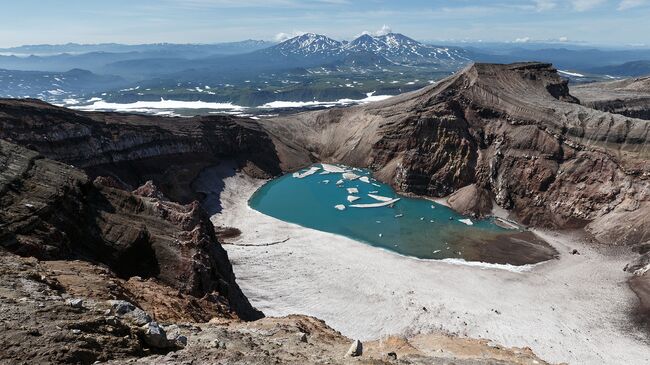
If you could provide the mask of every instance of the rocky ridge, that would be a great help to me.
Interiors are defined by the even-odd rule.
[[[591,108],[641,119],[650,120],[650,77],[642,77],[640,78],[628,79],[606,82],[593,83],[580,85],[576,85],[571,87],[572,94],[579,98],[582,104]]]
[[[525,224],[558,228],[580,226],[613,212],[634,210],[649,198],[648,180],[650,173],[647,157],[650,125],[647,121],[599,111],[582,106],[569,92],[568,85],[549,64],[529,63],[508,65],[477,64],[428,88],[369,105],[307,113],[265,121],[263,125],[273,137],[284,169],[292,170],[315,161],[335,162],[372,168],[377,177],[402,192],[428,196],[447,196],[466,186],[475,185],[476,197],[484,199],[487,194],[500,206],[510,210],[516,219]],[[480,210],[473,209],[477,215],[487,211],[483,204]],[[637,220],[636,228],[643,229]]]
[[[273,145],[254,120],[221,116],[188,118],[172,118],[112,113],[84,113],[57,107],[35,100],[24,100],[0,99],[0,138],[13,142],[37,151],[48,158],[81,168],[93,178],[99,176],[110,176],[133,190],[151,179],[170,200],[186,203],[196,199],[189,185],[202,169],[215,164],[224,159],[234,160],[251,174],[268,177],[280,173]]]

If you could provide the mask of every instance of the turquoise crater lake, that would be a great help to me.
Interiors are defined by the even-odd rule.
[[[519,265],[535,263],[553,258],[556,254],[554,249],[531,233],[520,229],[509,229],[498,226],[493,218],[479,220],[458,214],[449,208],[429,200],[400,196],[389,186],[373,179],[370,171],[338,165],[317,164],[292,174],[288,174],[270,181],[256,191],[249,201],[250,207],[262,213],[287,222],[322,231],[342,235],[361,242],[408,256],[424,259],[462,259],[469,261]]]

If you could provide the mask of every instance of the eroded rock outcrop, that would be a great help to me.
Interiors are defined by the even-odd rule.
[[[45,157],[78,167],[94,178],[98,176],[109,176],[123,184],[137,187],[151,179],[170,200],[186,203],[196,199],[190,187],[191,183],[201,170],[222,160],[234,160],[249,173],[267,177],[280,173],[279,164],[271,142],[254,120],[223,116],[184,118],[172,118],[112,113],[85,113],[57,107],[35,100],[0,99],[0,138],[10,141],[41,153]]]
[[[215,236],[212,224],[197,202],[185,205],[164,201],[157,197],[142,197],[120,189],[92,183],[85,173],[71,166],[44,158],[38,153],[0,139],[0,245],[15,253],[47,260],[80,259],[107,264],[118,276],[127,279],[131,277],[153,278],[170,287],[197,298],[205,298],[216,306],[226,305],[244,318],[259,318],[262,314],[252,308],[237,286],[228,257]]]
[[[608,112],[624,115],[630,117],[650,120],[650,77],[643,77],[641,78],[627,79],[614,81],[584,84],[572,86],[571,89],[572,94],[578,97],[583,105],[596,109]]]

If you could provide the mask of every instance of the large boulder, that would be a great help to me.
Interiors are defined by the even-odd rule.
[[[355,340],[351,345],[346,354],[347,357],[357,357],[362,355],[363,351],[363,346],[361,341],[359,340]]]

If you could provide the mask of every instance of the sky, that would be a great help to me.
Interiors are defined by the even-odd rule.
[[[650,0],[461,0],[451,1],[431,0],[391,1],[369,0],[102,0],[22,0],[5,2],[0,13],[0,48],[25,44],[96,43],[114,42],[131,44],[168,42],[173,43],[211,43],[249,39],[279,40],[304,32],[324,34],[336,39],[351,39],[362,33],[390,29],[419,40],[434,41],[484,41],[513,42],[556,41],[621,46],[650,46]]]

